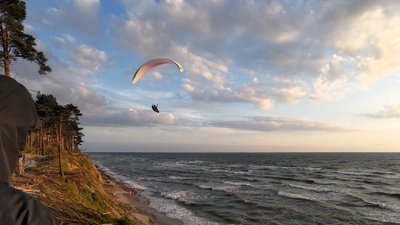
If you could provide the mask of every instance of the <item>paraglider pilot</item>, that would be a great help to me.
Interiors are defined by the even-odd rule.
[[[153,104],[152,107],[153,111],[159,113],[158,106],[158,104],[156,105]]]

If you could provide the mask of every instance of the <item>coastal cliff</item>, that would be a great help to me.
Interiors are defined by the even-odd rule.
[[[30,154],[26,154],[25,164],[26,170],[24,176],[14,176],[12,179],[12,185],[16,188],[26,192],[37,198],[52,210],[60,224],[153,224],[151,216],[141,212],[136,208],[137,198],[137,193],[116,182],[99,171],[89,159],[87,154],[78,152],[73,154],[62,154],[62,166],[65,178],[60,177],[58,159],[56,156],[41,156]]]

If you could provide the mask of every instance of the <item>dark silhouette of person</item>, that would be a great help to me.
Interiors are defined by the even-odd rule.
[[[25,146],[27,134],[35,125],[38,121],[37,113],[33,99],[25,87],[13,79],[0,74],[0,224],[9,225],[52,225],[57,223],[53,214],[50,210],[33,197],[10,186],[10,178],[16,167],[16,162]]]
[[[153,111],[159,113],[158,106],[158,104],[156,105],[153,104],[152,107]]]

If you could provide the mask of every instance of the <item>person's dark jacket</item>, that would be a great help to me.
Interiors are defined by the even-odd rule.
[[[9,185],[10,177],[15,169],[17,160],[25,146],[26,138],[29,131],[35,125],[38,120],[37,112],[32,98],[26,88],[13,79],[0,74],[0,225],[40,225],[57,224],[52,212],[38,201],[31,196],[21,191],[17,190]]]

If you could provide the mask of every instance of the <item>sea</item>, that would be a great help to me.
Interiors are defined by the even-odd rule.
[[[344,224],[359,224],[363,225],[374,224],[400,224],[400,154],[392,153],[89,153],[89,157],[101,168],[116,179],[137,190],[143,196],[149,200],[149,207],[170,217],[180,220],[183,224],[194,225],[260,224],[264,225],[273,224],[287,225],[294,224]]]

